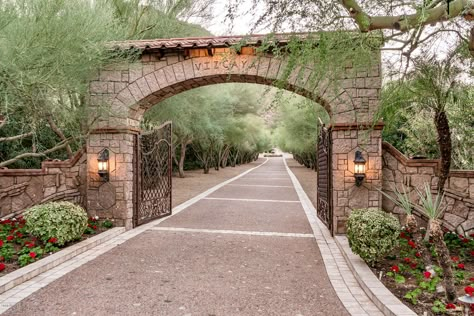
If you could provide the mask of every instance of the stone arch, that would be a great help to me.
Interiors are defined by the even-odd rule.
[[[133,163],[134,143],[139,132],[139,124],[145,111],[162,100],[187,90],[206,85],[230,82],[240,82],[273,85],[275,81],[283,79],[287,60],[268,54],[257,57],[252,42],[243,47],[239,55],[231,54],[226,38],[207,38],[203,39],[186,39],[126,42],[126,46],[141,49],[140,59],[133,63],[110,66],[101,70],[90,84],[90,107],[107,105],[111,114],[100,117],[88,141],[88,211],[103,217],[112,217],[130,228],[134,205],[133,186]],[[367,207],[380,207],[381,195],[375,188],[381,183],[381,135],[380,128],[370,132],[369,137],[362,138],[360,131],[372,127],[372,118],[378,107],[378,98],[381,81],[379,64],[366,68],[357,67],[348,63],[337,81],[322,80],[315,82],[310,80],[313,69],[307,66],[297,66],[287,78],[285,88],[320,103],[329,113],[333,130],[333,183],[335,192],[333,200],[336,232],[343,232],[347,215],[354,206]],[[100,182],[96,175],[96,154],[105,147],[110,148],[115,168],[111,175],[110,185],[115,188],[116,203],[108,209],[103,209],[98,202]],[[353,188],[350,171],[351,152],[360,147],[366,152],[369,164],[366,188]],[[351,196],[363,196],[363,201],[349,201]]]

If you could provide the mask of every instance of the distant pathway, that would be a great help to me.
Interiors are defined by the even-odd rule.
[[[105,253],[87,262],[27,297],[8,310],[5,315],[220,315],[349,315],[348,310],[354,315],[382,315],[362,292],[343,260],[334,243],[328,242],[312,216],[308,222],[308,209],[294,185],[295,177],[289,174],[282,158],[271,158],[265,163],[208,195],[196,198],[196,202],[173,216],[126,233]],[[345,301],[345,308],[339,297]],[[327,270],[325,264],[331,265]]]

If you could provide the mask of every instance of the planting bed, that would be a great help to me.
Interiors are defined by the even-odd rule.
[[[404,230],[400,235],[399,244],[391,253],[372,267],[372,271],[378,278],[382,274],[381,280],[389,290],[420,316],[426,311],[430,315],[462,315],[462,306],[457,302],[449,305],[445,298],[444,285],[442,272],[439,266],[433,245],[430,243],[436,273],[434,275],[424,271],[423,263],[415,248],[415,244],[408,232]],[[445,232],[444,239],[450,253],[452,266],[455,279],[458,297],[474,292],[474,272],[474,235],[466,237],[450,232]]]
[[[85,230],[81,238],[73,242],[69,242],[62,246],[57,245],[57,239],[52,237],[46,243],[28,234],[25,229],[25,221],[21,216],[16,218],[0,220],[0,277],[36,261],[62,249],[107,230],[113,226],[110,221],[100,221],[96,218],[89,217],[88,222],[88,226]]]

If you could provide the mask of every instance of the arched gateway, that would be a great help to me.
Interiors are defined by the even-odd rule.
[[[87,141],[88,176],[87,189],[87,205],[89,213],[114,219],[129,228],[133,227],[133,215],[137,202],[134,194],[137,174],[135,167],[135,155],[138,137],[140,133],[139,124],[145,111],[160,101],[184,91],[206,85],[229,82],[240,82],[272,85],[275,79],[283,78],[287,61],[270,53],[256,54],[255,47],[260,46],[265,36],[256,35],[245,37],[245,44],[238,53],[230,57],[231,45],[242,41],[243,37],[220,37],[130,41],[117,43],[118,48],[139,50],[141,56],[136,62],[110,66],[99,71],[97,77],[90,82],[90,106],[95,107],[106,105],[110,106],[110,115],[101,115]],[[382,200],[381,195],[376,189],[381,187],[382,175],[382,156],[381,125],[373,126],[372,118],[378,107],[381,83],[380,62],[376,61],[370,68],[362,68],[349,63],[345,66],[343,75],[336,85],[329,86],[325,79],[317,85],[309,83],[312,69],[308,67],[297,67],[289,77],[287,89],[303,95],[316,101],[325,107],[331,117],[330,135],[332,151],[328,182],[333,185],[329,196],[333,211],[329,221],[335,233],[344,233],[347,216],[352,208],[381,207]],[[361,151],[366,160],[366,178],[362,186],[355,186],[353,159],[357,150]],[[98,155],[105,147],[110,151],[109,181],[104,183],[98,176]],[[278,35],[277,39],[280,46],[287,44],[290,36]]]

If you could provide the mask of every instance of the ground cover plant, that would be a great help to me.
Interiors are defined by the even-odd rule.
[[[377,276],[381,276],[381,281],[401,300],[418,314],[422,315],[425,311],[429,314],[440,315],[450,314],[461,315],[461,305],[454,302],[449,302],[446,298],[443,282],[444,275],[440,265],[433,264],[433,273],[426,270],[421,255],[417,250],[417,245],[413,239],[413,234],[405,228],[401,231],[398,241],[398,246],[385,257],[374,265],[372,269]],[[467,295],[473,295],[474,289],[474,233],[467,237],[453,232],[444,231],[444,241],[448,248],[450,256],[450,265],[453,271],[456,297]],[[426,243],[434,262],[439,258],[432,238]]]
[[[473,296],[474,292],[474,234],[467,236],[460,235],[442,228],[442,218],[444,210],[444,194],[432,192],[429,184],[424,184],[424,190],[415,189],[419,199],[418,204],[413,203],[406,188],[402,186],[401,190],[395,189],[395,197],[382,193],[406,212],[406,218],[405,225],[390,250],[379,253],[375,256],[367,257],[365,252],[355,245],[365,238],[360,233],[368,235],[366,239],[371,240],[371,230],[365,227],[369,227],[373,221],[363,220],[370,212],[366,210],[354,211],[349,218],[348,228],[354,226],[359,234],[354,235],[348,230],[348,238],[351,249],[371,265],[372,270],[387,287],[418,314],[428,313],[430,315],[462,313],[462,307],[456,298],[465,295]],[[426,227],[420,225],[414,214],[413,209],[422,213],[429,219]]]
[[[110,220],[101,220],[97,217],[85,217],[84,226],[80,225],[81,232],[71,238],[64,238],[63,233],[59,233],[54,227],[61,227],[57,224],[51,225],[49,230],[45,230],[43,225],[34,225],[31,219],[36,219],[27,213],[25,217],[21,216],[14,218],[4,219],[0,220],[0,276],[5,275],[15,270],[37,261],[62,249],[74,244],[91,236],[102,232],[114,226]],[[40,206],[36,206],[35,210],[42,206],[42,210],[53,210],[57,211],[58,206],[72,205],[77,213],[79,207],[67,202],[61,202],[59,203],[48,203]]]

